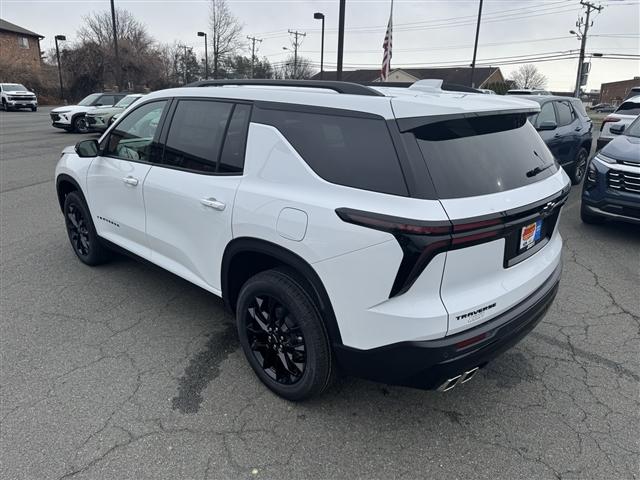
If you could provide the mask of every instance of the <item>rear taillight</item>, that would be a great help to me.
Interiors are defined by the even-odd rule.
[[[502,219],[496,218],[485,220],[456,223],[448,221],[437,221],[431,222],[390,216],[345,208],[340,208],[335,211],[341,219],[346,222],[391,233],[396,239],[403,252],[403,257],[393,285],[391,290],[390,297],[400,295],[409,289],[434,257],[439,253],[456,248],[460,248],[489,241],[499,236],[504,227]]]
[[[620,118],[612,117],[605,117],[603,121],[602,122],[600,131],[602,131],[606,123],[613,123],[617,122],[621,120]]]

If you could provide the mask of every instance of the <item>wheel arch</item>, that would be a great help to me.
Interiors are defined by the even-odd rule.
[[[311,296],[324,321],[332,344],[342,344],[340,332],[330,300],[322,281],[312,266],[297,254],[281,246],[265,240],[249,237],[241,237],[233,240],[227,245],[222,259],[221,276],[222,296],[226,306],[234,313],[239,292],[246,281],[252,276],[262,271],[278,267],[285,267],[291,270],[297,280]]]
[[[59,174],[56,179],[56,191],[61,211],[64,211],[64,204],[66,196],[73,191],[77,191],[81,196],[87,205],[86,199],[80,186],[78,182],[74,178],[67,174]]]

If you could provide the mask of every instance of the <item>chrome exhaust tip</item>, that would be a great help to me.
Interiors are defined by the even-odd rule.
[[[459,382],[461,384],[463,384],[467,382],[473,378],[478,371],[480,367],[476,367],[473,369],[465,372]]]
[[[443,383],[437,388],[437,391],[444,392],[448,391],[452,389],[456,386],[462,375],[458,375],[456,376],[451,378],[447,380]]]

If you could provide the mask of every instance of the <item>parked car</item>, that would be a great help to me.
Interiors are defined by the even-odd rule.
[[[144,94],[128,94],[112,107],[105,106],[98,107],[93,110],[86,113],[86,120],[89,131],[94,131],[103,132],[109,127],[114,120],[114,115],[123,111],[128,107],[144,96]]]
[[[2,109],[6,111],[29,108],[34,112],[37,111],[38,103],[36,94],[29,90],[21,84],[11,83],[0,83],[0,93]]]
[[[636,96],[625,101],[611,114],[604,118],[601,127],[599,136],[597,142],[597,149],[599,150],[609,143],[615,136],[621,134],[627,126],[631,124],[640,114],[640,96]]]
[[[80,133],[85,133],[90,130],[86,121],[86,113],[93,110],[95,107],[104,106],[112,106],[126,96],[126,93],[104,92],[106,93],[95,93],[91,94],[86,97],[76,105],[65,106],[54,109],[50,112],[53,127],[64,129],[69,132],[74,131]]]
[[[535,96],[525,97],[531,101],[535,101],[540,104],[541,109],[539,113],[531,117],[530,120],[554,156],[570,177],[573,184],[579,184],[585,173],[593,140],[593,125],[580,99],[571,97],[547,96]]]
[[[626,100],[636,96],[640,96],[640,86],[636,86],[631,88],[630,89],[627,93],[624,100]]]
[[[581,210],[581,218],[586,223],[600,223],[607,219],[620,220],[633,223],[640,224],[640,117],[637,117],[621,135],[615,138],[600,151],[590,162],[583,188]]]
[[[616,107],[614,105],[607,103],[600,103],[590,107],[590,110],[595,112],[602,113],[607,113],[615,111]]]
[[[506,92],[506,95],[552,95],[551,92],[541,89],[511,89]]]
[[[479,89],[481,93],[485,94],[494,95],[496,94],[495,91],[494,91],[490,89]]]
[[[555,297],[561,272],[562,241],[557,220],[571,183],[526,117],[540,108],[531,102],[488,95],[467,95],[430,88],[371,87],[341,82],[278,80],[211,80],[194,86],[150,93],[126,111],[100,141],[90,138],[64,150],[55,170],[56,188],[71,245],[79,260],[93,266],[109,260],[111,248],[119,248],[150,261],[223,298],[235,315],[240,343],[251,367],[266,386],[288,400],[300,400],[319,394],[328,386],[336,367],[346,373],[388,383],[447,390],[468,381],[493,358],[519,341],[540,321]]]

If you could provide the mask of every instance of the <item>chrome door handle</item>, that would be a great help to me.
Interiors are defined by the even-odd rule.
[[[123,178],[123,182],[128,185],[135,186],[137,186],[139,182],[139,180],[138,179],[131,176],[128,176]]]
[[[219,211],[223,211],[227,205],[223,202],[219,201],[214,198],[210,197],[211,198],[204,198],[200,200],[200,203],[205,206]]]

